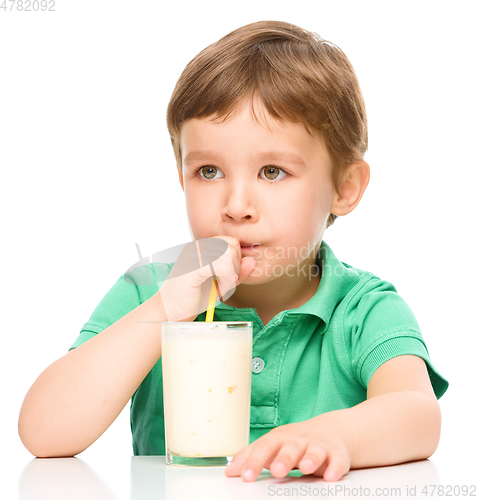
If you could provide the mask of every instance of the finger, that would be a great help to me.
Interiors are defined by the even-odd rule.
[[[349,455],[341,450],[333,450],[329,455],[329,463],[323,475],[323,479],[327,481],[337,481],[341,479],[350,469],[350,459]]]
[[[231,256],[233,260],[239,262],[241,257],[242,257],[242,252],[239,240],[233,237],[226,236],[222,235],[218,236],[213,237],[216,238],[222,239],[228,243]]]
[[[310,474],[314,473],[325,463],[327,456],[327,450],[326,445],[319,441],[309,441],[306,452],[301,459],[299,463],[299,470],[304,474]]]
[[[206,265],[192,272],[186,273],[185,272],[183,276],[171,278],[179,283],[183,282],[194,288],[201,287],[205,281],[212,277],[215,273],[215,268],[211,269],[211,265]],[[168,276],[166,280],[171,283],[172,279]]]
[[[202,265],[214,264],[215,269],[221,260],[233,266],[237,273],[239,272],[240,266],[240,261],[242,256],[240,244],[235,238],[220,236],[214,236],[216,237],[199,240],[196,240],[199,263]]]
[[[227,250],[219,257],[210,263],[214,266],[215,271],[221,270],[229,274],[233,277],[235,273],[239,273],[240,269],[240,265],[241,255],[234,247],[228,244]]]
[[[232,236],[220,235],[221,236],[216,236],[217,238],[221,238],[225,240],[228,244],[232,246],[237,250],[240,255],[241,253],[241,248],[240,243],[238,239]]]
[[[260,438],[254,442],[249,454],[243,463],[241,470],[241,476],[246,482],[254,481],[261,472],[263,468],[268,466],[272,461],[278,452],[282,445],[282,443],[275,439],[262,439]]]
[[[251,448],[251,444],[238,452],[234,456],[232,460],[225,470],[226,476],[231,477],[235,477],[240,476],[241,471],[244,463],[247,458]]]
[[[304,439],[298,438],[292,438],[286,441],[269,467],[271,472],[274,477],[281,478],[285,477],[299,462],[307,449],[307,443]]]
[[[237,285],[241,283],[247,279],[252,273],[257,266],[256,260],[253,257],[249,256],[245,257],[241,260],[241,265],[240,270],[236,284]]]
[[[220,260],[210,265],[213,267],[215,276],[218,286],[218,293],[222,299],[223,298],[232,290],[231,295],[235,291],[236,283],[236,275],[234,267],[232,262],[229,257],[229,261]]]

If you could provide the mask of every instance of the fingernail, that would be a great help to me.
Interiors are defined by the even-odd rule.
[[[238,276],[235,272],[234,274],[236,282],[238,280]]]
[[[304,459],[306,460],[302,460],[301,463],[302,467],[308,470],[312,469],[314,466],[314,465],[313,461],[309,459]]]
[[[255,474],[253,470],[249,469],[250,470],[246,470],[243,474],[243,478],[247,480],[253,480],[255,476]]]
[[[276,470],[280,470],[281,473],[285,472],[286,468],[285,464],[284,464],[280,462],[276,462],[274,465],[274,467]]]
[[[334,471],[329,471],[328,473],[327,471],[326,478],[324,479],[331,481],[336,481],[338,478],[338,474]]]

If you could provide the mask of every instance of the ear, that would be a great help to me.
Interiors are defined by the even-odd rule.
[[[334,200],[330,209],[330,213],[335,215],[342,216],[346,215],[354,210],[359,203],[368,185],[370,178],[370,168],[367,162],[361,160],[357,162],[349,165],[346,168],[344,177],[345,179],[342,183],[340,189],[340,193],[336,193]]]
[[[183,190],[184,192],[184,184],[183,175],[181,171],[179,166],[177,165],[178,172],[179,178],[180,183]]]

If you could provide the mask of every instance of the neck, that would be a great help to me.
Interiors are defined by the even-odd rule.
[[[264,316],[270,318],[281,311],[291,309],[297,308],[308,301],[317,291],[320,281],[320,275],[317,268],[315,264],[316,256],[316,252],[312,254],[298,265],[294,273],[284,274],[264,283],[255,285],[245,283],[237,286],[235,293],[223,303],[238,308],[252,308],[256,309],[260,317]],[[318,276],[310,275],[309,270],[314,274],[319,274]]]

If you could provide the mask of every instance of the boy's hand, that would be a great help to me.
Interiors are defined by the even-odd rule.
[[[237,453],[225,472],[228,477],[241,476],[246,481],[254,481],[265,467],[277,478],[284,478],[292,469],[297,468],[304,474],[313,474],[329,481],[335,481],[340,479],[350,470],[351,458],[345,442],[340,438],[330,433],[330,429],[326,432],[320,432],[320,424],[317,417],[307,421],[280,426],[272,430]]]
[[[242,253],[239,240],[228,236],[217,236],[213,238],[224,240],[228,245],[227,251],[223,252],[214,249],[214,246],[206,252],[203,247],[201,261],[206,262],[206,256],[214,258],[213,266],[214,274],[209,265],[205,263],[200,269],[194,269],[194,262],[197,266],[198,257],[201,253],[201,248],[198,249],[197,241],[193,241],[184,248],[172,269],[168,277],[157,293],[160,295],[164,310],[169,321],[194,321],[198,314],[207,310],[211,286],[211,276],[216,275],[219,291],[219,295],[223,297],[248,277],[253,271],[256,265],[255,259],[251,257],[242,257]]]
[[[229,250],[233,257],[234,271],[238,276],[236,282],[236,286],[240,284],[251,275],[255,268],[257,264],[254,258],[250,256],[246,257],[242,257],[242,252],[239,240],[233,237],[220,235],[221,236],[215,236],[214,238],[224,239],[229,245]],[[223,295],[221,292],[221,296]]]

